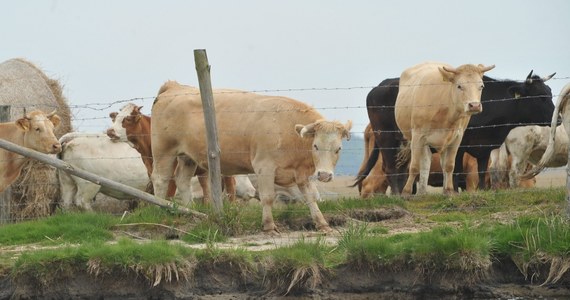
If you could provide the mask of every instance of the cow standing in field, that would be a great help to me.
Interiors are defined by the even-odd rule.
[[[488,160],[492,150],[500,146],[512,128],[522,125],[544,125],[550,121],[554,107],[551,90],[545,83],[555,75],[555,73],[542,78],[531,71],[524,81],[499,80],[484,76],[483,80],[485,87],[481,96],[481,101],[485,109],[480,113],[472,116],[465,132],[459,148],[454,171],[454,186],[466,189],[465,173],[459,160],[462,152],[466,152],[475,157],[479,168],[479,188],[486,187],[484,178],[487,174],[484,167],[488,165]],[[377,139],[377,144],[370,156],[365,169],[359,174],[357,183],[365,179],[377,160],[380,151],[383,161],[383,168],[393,192],[397,194],[401,192],[407,172],[405,165],[396,169],[396,154],[399,150],[403,141],[403,137],[396,125],[394,118],[394,108],[399,88],[399,78],[391,78],[383,81],[369,92],[366,101],[369,118]],[[382,139],[378,139],[379,132],[382,132]]]
[[[318,190],[316,184],[308,179],[315,174],[319,181],[328,182],[334,179],[334,168],[341,152],[342,138],[350,138],[351,120],[345,125],[338,122],[324,120],[323,116],[311,107],[303,103],[286,97],[261,95],[237,90],[214,90],[214,101],[217,123],[221,172],[225,175],[256,173],[258,181],[258,189],[262,204],[262,216],[263,230],[270,233],[278,232],[271,213],[275,192],[274,184],[288,187],[296,185],[302,192],[317,229],[325,232],[332,231],[317,205]],[[161,87],[152,108],[152,147],[154,162],[152,177],[156,195],[160,197],[165,196],[167,184],[174,174],[173,162],[178,158],[178,167],[175,179],[185,205],[191,201],[191,191],[187,184],[198,166],[206,169],[208,164],[206,135],[199,89],[182,85],[170,80]]]
[[[139,153],[126,143],[119,141],[113,141],[104,133],[85,133],[71,132],[59,138],[63,149],[57,157],[75,167],[132,187],[144,191],[149,183],[149,179],[144,165],[139,158]],[[99,192],[119,200],[135,200],[136,198],[131,195],[105,187],[84,179],[69,174],[61,170],[58,170],[63,209],[71,209],[73,205],[85,211],[92,211],[92,201]]]
[[[138,106],[132,103],[128,103],[118,112],[109,113],[113,123],[113,126],[107,130],[107,135],[112,139],[127,142],[135,149],[139,152],[146,168],[150,179],[153,168],[153,162],[151,142],[151,117],[145,115],[140,112],[142,106]],[[203,192],[203,196],[204,202],[208,202],[209,197],[209,185],[206,170],[197,167],[196,174]],[[222,181],[231,202],[235,201],[236,195],[236,179],[230,176],[223,176]],[[170,180],[166,197],[172,198],[176,192],[176,185],[174,180]],[[178,162],[174,162],[175,167]]]
[[[402,193],[408,195],[412,193],[412,187],[419,173],[418,194],[426,193],[431,157],[430,147],[440,153],[443,176],[443,190],[446,195],[454,192],[452,177],[455,163],[455,157],[471,115],[479,113],[483,110],[481,103],[481,93],[484,87],[482,78],[484,73],[494,68],[494,65],[487,67],[480,65],[462,65],[457,68],[441,63],[423,63],[407,69],[401,74],[399,91],[394,110],[397,125],[403,135],[409,142],[411,154],[408,178]]]
[[[54,128],[60,124],[61,120],[54,112],[47,114],[38,110],[27,113],[24,112],[24,116],[14,122],[0,123],[0,138],[23,147],[26,147],[36,151],[48,154],[58,154],[61,150],[61,145],[55,136],[54,132]],[[24,165],[30,158],[0,148],[0,192],[2,192],[14,182],[19,176]]]

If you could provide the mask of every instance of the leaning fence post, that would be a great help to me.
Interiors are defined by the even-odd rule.
[[[10,187],[7,187],[0,195],[0,224],[9,223],[11,219],[11,199],[12,193]],[[4,123],[5,122],[9,122],[10,120],[11,107],[8,105],[0,105],[0,122]]]
[[[218,142],[214,102],[211,84],[210,70],[205,49],[195,49],[194,52],[195,63],[198,79],[203,108],[208,147],[208,171],[210,182],[211,195],[213,202],[214,212],[220,217],[223,213],[223,209],[221,185],[220,150]]]

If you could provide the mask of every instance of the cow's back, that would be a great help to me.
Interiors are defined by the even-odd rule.
[[[236,90],[214,90],[214,97],[219,145],[221,150],[222,174],[227,175],[253,173],[251,160],[260,155],[273,156],[280,167],[289,167],[306,159],[313,159],[308,151],[297,151],[301,149],[310,150],[310,140],[300,138],[295,130],[295,124],[309,124],[324,117],[304,103],[284,97],[262,95]],[[153,152],[163,150],[167,147],[175,147],[178,153],[188,155],[202,167],[207,168],[207,147],[205,126],[201,100],[198,89],[181,85],[171,86],[158,95],[152,110]],[[155,145],[156,139],[161,145]]]

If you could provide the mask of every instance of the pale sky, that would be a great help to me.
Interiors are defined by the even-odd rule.
[[[386,78],[399,76],[405,68],[424,61],[441,61],[456,66],[467,63],[496,65],[495,69],[487,73],[490,77],[523,80],[531,69],[542,76],[558,72],[549,83],[555,96],[570,79],[570,1],[482,0],[475,1],[411,0],[385,1],[335,1],[331,0],[277,1],[270,0],[248,1],[148,1],[15,0],[3,1],[0,16],[0,62],[17,57],[26,59],[38,65],[48,76],[61,82],[74,115],[73,125],[77,131],[98,132],[110,126],[109,112],[116,111],[130,99],[144,107],[143,112],[149,114],[153,99],[162,83],[168,80],[176,80],[183,84],[198,85],[193,56],[193,49],[206,49],[211,69],[213,88],[233,88],[251,91],[279,90],[263,93],[288,96],[313,105],[327,118],[354,122],[353,133],[361,133],[368,122],[365,98],[370,89]]]

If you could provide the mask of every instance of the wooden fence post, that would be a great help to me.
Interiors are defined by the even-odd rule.
[[[203,107],[207,137],[208,149],[208,171],[210,182],[211,195],[215,214],[219,216],[223,215],[223,207],[221,187],[220,149],[218,143],[216,121],[214,102],[211,84],[210,69],[207,58],[206,50],[202,49],[195,49],[194,52],[195,63]]]
[[[11,219],[11,200],[12,192],[9,186],[4,192],[0,193],[0,224],[10,223]],[[10,114],[11,110],[9,105],[0,105],[0,122],[4,123],[10,121]]]

